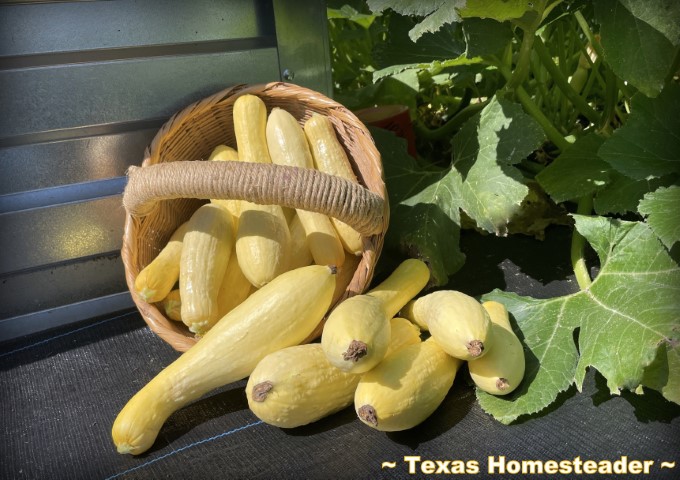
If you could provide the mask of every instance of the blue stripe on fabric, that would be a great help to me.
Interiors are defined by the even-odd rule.
[[[230,435],[249,428],[262,424],[264,421],[258,421],[222,433],[217,435],[200,440],[177,449],[129,469],[115,474],[106,478],[105,480],[111,480],[132,472],[138,470],[176,454],[199,445],[201,445]]]

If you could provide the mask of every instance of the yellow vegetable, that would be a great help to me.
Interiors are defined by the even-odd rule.
[[[432,414],[445,398],[453,383],[456,373],[462,362],[449,355],[431,338],[426,341],[404,347],[387,356],[378,366],[363,375],[356,389],[354,403],[357,414],[362,422],[377,430],[386,431],[397,431],[409,429],[419,424]]]
[[[396,317],[391,319],[391,337],[386,356],[403,347],[413,344],[420,343],[420,329],[407,319]]]
[[[288,207],[282,207],[282,210],[289,226],[291,225],[292,221],[296,214],[296,209]]]
[[[252,202],[242,201],[236,243],[237,256],[242,272],[255,287],[259,288],[283,272],[287,270],[290,247],[290,234],[286,218],[281,207],[277,205],[258,205]],[[236,99],[233,109],[234,131],[240,161],[250,162],[271,163],[266,140],[266,130],[267,112],[265,103],[257,96],[246,94]]]
[[[189,220],[184,238],[180,264],[179,286],[181,299],[181,319],[193,333],[202,335],[220,318],[217,300],[217,296],[234,245],[233,220],[228,210],[216,204],[208,203],[198,208]]]
[[[313,159],[303,130],[294,117],[284,109],[274,107],[268,117],[266,127],[266,138],[272,162],[277,164],[312,169],[314,168]],[[328,216],[319,213],[297,209],[297,214],[304,228],[307,237],[309,249],[316,264],[342,266],[345,258],[344,249]]]
[[[482,307],[486,310],[489,315],[490,319],[492,323],[500,325],[507,329],[513,330],[509,320],[509,314],[507,308],[502,303],[494,301],[486,301],[482,303]]]
[[[224,276],[217,294],[217,298],[219,317],[221,318],[241,303],[250,295],[254,288],[245,276],[240,268],[234,247],[230,256]]]
[[[338,140],[332,123],[329,118],[315,112],[304,124],[304,131],[310,147],[316,168],[320,171],[356,182],[357,180],[345,151]],[[346,251],[354,255],[360,255],[363,250],[363,241],[361,235],[350,226],[334,218],[330,218]]]
[[[231,147],[224,145],[218,145],[214,149],[209,158],[210,161],[238,161],[239,159],[237,151]],[[241,201],[236,199],[211,199],[211,202],[225,207],[232,215],[234,222],[234,227],[237,228],[241,209]]]
[[[192,347],[167,367],[131,398],[116,418],[112,430],[112,438],[119,453],[140,454],[147,450],[154,442],[162,425],[173,412],[217,388],[244,378],[251,374],[258,362],[268,354],[286,347],[298,344],[311,333],[329,308],[335,285],[335,269],[313,265],[284,273],[252,295],[223,318]]]
[[[333,310],[327,320],[322,333],[321,343],[330,363],[344,371],[355,373],[362,373],[368,371],[380,362],[386,353],[391,334],[390,320],[399,310],[423,288],[429,279],[429,269],[421,260],[409,259],[400,264],[385,280],[366,294],[352,297],[344,301]]]
[[[266,141],[266,131],[267,111],[266,106],[260,98],[254,95],[247,94],[241,96],[234,101],[233,112],[233,121],[234,131],[239,159],[246,162],[272,163],[270,157]]]
[[[516,389],[521,382],[525,371],[525,359],[523,347],[510,325],[507,311],[503,305],[497,302],[489,301],[482,304],[489,314],[492,323],[491,328],[491,333],[493,340],[493,346],[485,356],[468,362],[469,371],[473,381],[481,390],[494,395],[507,395]]]
[[[437,341],[448,354],[463,360],[470,360],[481,357],[491,348],[490,335],[491,322],[488,314],[477,300],[461,292],[450,290],[441,290],[424,296],[410,302],[402,311],[402,315],[418,325],[425,325],[433,338]]]
[[[291,244],[289,262],[289,268],[292,269],[311,264],[313,261],[312,255],[309,249],[307,237],[299,217],[295,214],[290,222],[289,227],[291,238]]]
[[[308,424],[351,405],[360,376],[339,370],[329,363],[319,343],[314,343],[286,348],[270,354],[260,361],[250,376],[246,388],[249,407],[257,417],[269,424],[285,428],[291,428]]]
[[[257,288],[261,287],[288,269],[291,244],[290,233],[286,220],[279,206],[273,205],[257,205],[247,201],[243,201],[236,241],[236,248],[237,258],[242,271],[251,284]]]
[[[162,301],[162,305],[167,317],[173,320],[177,321],[181,321],[181,298],[179,289],[173,289]]]
[[[328,317],[324,326],[321,338],[321,345],[330,363],[342,371],[353,373],[362,373],[368,371],[380,362],[386,354],[391,336],[391,329],[390,320],[386,315],[383,303],[380,299],[366,295],[356,295],[345,300],[336,307]]]
[[[343,247],[329,218],[323,214],[299,209],[297,215],[303,227],[307,240],[307,245],[315,263],[322,265],[336,265],[341,268],[345,261],[345,255]]]
[[[146,302],[151,303],[159,302],[167,296],[179,279],[180,263],[183,239],[187,229],[185,222],[174,232],[168,242],[154,259],[145,267],[140,271],[135,280],[135,290]]]
[[[407,259],[400,264],[385,280],[375,287],[370,290],[367,294],[381,299],[384,302],[388,318],[392,318],[412,299],[426,286],[430,278],[430,271],[426,264],[422,261],[417,259]]]
[[[285,428],[290,428],[308,424],[351,405],[354,399],[355,389],[362,375],[344,372],[329,363],[320,344],[314,343],[290,347],[271,353],[260,361],[250,376],[246,389],[249,406],[255,415],[266,423]],[[405,319],[396,318],[391,320],[392,332],[388,352],[396,351],[404,346],[420,342],[419,331],[412,323]]]

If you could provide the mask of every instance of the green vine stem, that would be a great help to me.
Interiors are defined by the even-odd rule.
[[[554,8],[555,8],[564,0],[556,0],[556,1],[549,5],[547,5],[543,11],[541,22],[542,23],[547,18]]]
[[[592,282],[584,257],[586,242],[585,238],[574,228],[572,235],[571,246],[571,258],[572,266],[578,285],[581,290],[585,290],[589,288]],[[579,199],[576,214],[589,215],[592,211],[593,203],[593,199],[590,194]]]
[[[524,31],[523,37],[518,56],[516,65],[510,80],[508,82],[508,88],[512,89],[516,88],[522,84],[528,75],[529,72],[531,53],[533,49],[533,44],[535,36],[535,29]]]
[[[508,81],[507,88],[511,89],[515,89],[521,85],[528,75],[530,68],[530,60],[536,31],[540,25],[543,19],[543,13],[545,9],[545,2],[536,1],[536,10],[531,13],[535,16],[530,23],[526,24],[518,22],[523,31],[523,36],[517,58],[517,62],[513,71],[511,77]]]
[[[454,134],[462,125],[466,121],[484,108],[488,104],[488,100],[483,102],[471,103],[462,109],[451,119],[439,128],[431,129],[425,126],[421,121],[416,119],[414,122],[414,128],[419,136],[430,141],[444,139]]]
[[[544,130],[547,136],[557,147],[561,151],[563,151],[570,147],[571,143],[567,141],[552,123],[536,105],[526,91],[520,86],[515,91],[518,99],[523,106],[526,112],[534,118]]]
[[[557,129],[538,106],[534,102],[526,91],[521,85],[513,89],[517,98],[523,106],[526,112],[534,118],[544,131],[549,140],[553,142],[562,152],[570,147],[571,143],[564,138],[564,137]],[[500,73],[508,80],[512,77],[511,71],[495,59],[491,59],[492,64],[497,67]]]
[[[618,101],[619,91],[616,77],[612,70],[608,67],[606,67],[604,72],[605,76],[605,100],[602,113],[599,122],[598,129],[608,135],[611,133],[611,123],[614,119],[615,111]]]
[[[534,44],[534,48],[542,64],[546,69],[557,86],[572,104],[593,124],[597,124],[600,119],[599,115],[587,103],[571,86],[569,82],[562,72],[554,62],[546,46],[540,38],[536,37]]]
[[[578,10],[574,11],[574,16],[576,19],[578,24],[588,40],[588,41],[598,56],[598,57],[603,58],[604,56],[601,46],[595,37],[582,13]]]

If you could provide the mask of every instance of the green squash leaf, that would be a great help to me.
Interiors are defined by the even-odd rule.
[[[595,134],[589,134],[583,137],[578,138],[576,142],[549,165],[536,175],[536,179],[555,202],[560,202],[577,199],[585,195],[591,194],[604,186],[610,179],[609,171],[611,167],[597,156],[597,151],[602,144],[603,139]]]
[[[675,185],[668,188],[661,188],[644,196],[638,207],[639,212],[647,216],[648,223],[652,229],[667,248],[671,249],[674,244],[680,240],[680,186]]]
[[[634,17],[643,22],[666,37],[672,44],[676,46],[680,45],[680,3],[675,0],[654,0],[650,1],[628,0],[619,0],[624,7],[631,12]]]
[[[448,25],[433,33],[427,33],[414,42],[409,36],[409,32],[417,22],[411,17],[396,15],[391,15],[389,25],[389,33],[383,42],[377,43],[372,51],[376,62],[375,66],[378,71],[400,65],[415,67],[426,68],[434,62],[439,61],[444,61],[464,55],[465,49],[465,42],[460,25]]]
[[[463,23],[463,31],[466,43],[466,56],[470,58],[485,55],[496,54],[504,48],[512,40],[513,36],[512,30],[510,24],[506,22],[502,23],[492,19],[483,19],[474,17],[466,19]]]
[[[504,236],[507,232],[507,224],[518,211],[522,201],[529,192],[521,173],[512,165],[519,162],[537,148],[544,139],[544,133],[535,121],[523,111],[520,105],[494,97],[484,109],[465,123],[452,140],[454,160],[449,176],[452,187],[459,192],[461,200],[460,206],[476,223],[481,229]]]
[[[519,0],[467,0],[465,7],[460,9],[459,14],[464,18],[474,17],[494,19],[501,22],[522,17],[530,8],[530,2]]]
[[[375,16],[360,13],[354,8],[349,5],[344,5],[339,9],[327,8],[327,17],[329,20],[336,19],[345,19],[354,22],[366,30],[372,25],[375,20]]]
[[[676,340],[673,342],[667,342],[662,344],[658,351],[657,356],[651,364],[646,368],[643,380],[643,385],[652,389],[659,391],[667,399],[680,405],[680,373],[680,343]]]
[[[636,180],[618,173],[614,170],[610,170],[609,175],[611,179],[609,183],[602,189],[595,193],[594,202],[594,210],[598,215],[617,214],[624,214],[637,211],[639,202],[645,194],[654,190],[660,186],[672,183],[672,177],[655,178]]]
[[[458,9],[465,6],[467,0],[422,0],[415,2],[411,0],[366,0],[371,12],[378,13],[391,9],[402,15],[414,16],[423,18],[409,31],[409,36],[413,42],[417,41],[420,37],[427,33],[437,32],[441,27],[447,24],[460,22],[461,18],[458,13]]]
[[[629,0],[599,0],[594,3],[596,17],[600,24],[601,43],[604,50],[605,60],[619,77],[629,82],[647,96],[654,97],[661,92],[675,55],[678,38],[677,26],[680,22],[680,13],[675,0],[653,0],[644,2]]]
[[[620,173],[637,180],[645,179],[652,176],[659,177],[673,173],[680,173],[680,123],[677,107],[680,103],[680,85],[669,84],[657,98],[651,99],[638,93],[632,99],[632,112],[626,123],[615,131],[611,137],[606,140],[597,154]]]
[[[468,120],[453,140],[454,160],[448,168],[421,165],[407,155],[401,141],[375,128],[374,138],[383,158],[390,201],[391,217],[386,242],[388,246],[422,259],[430,265],[434,285],[445,285],[448,277],[461,267],[465,258],[459,247],[461,207],[483,230],[499,234],[506,234],[511,220],[518,211],[529,190],[520,172],[513,165],[537,148],[544,139],[543,132],[518,104],[494,98],[480,113]]]
[[[602,217],[590,217],[574,215],[576,228],[590,243],[600,257],[601,269],[589,289],[566,296],[549,299],[535,299],[505,292],[495,291],[482,297],[504,303],[517,322],[518,332],[526,348],[527,369],[525,379],[518,389],[507,397],[496,397],[478,391],[478,398],[483,409],[503,423],[509,423],[521,416],[537,412],[550,405],[560,393],[574,383],[581,389],[587,368],[594,367],[605,377],[611,393],[616,394],[623,389],[636,390],[643,384],[659,389],[668,400],[678,401],[678,380],[668,381],[680,377],[676,350],[680,333],[680,267],[670,256],[648,225],[637,222],[628,222]],[[669,350],[664,364],[659,352],[662,347]]]
[[[568,389],[573,383],[573,373],[578,361],[578,352],[573,340],[574,320],[564,313],[571,297],[563,297],[550,300],[543,300],[520,296],[516,294],[496,290],[482,297],[483,301],[494,300],[504,304],[519,325],[515,330],[525,347],[525,376],[517,389],[507,396],[494,396],[477,389],[477,397],[481,408],[503,424],[508,424],[522,416],[539,412],[554,402],[558,394]]]
[[[371,133],[384,161],[386,181],[390,204],[390,224],[385,241],[387,247],[425,261],[430,267],[433,285],[446,285],[449,276],[456,272],[464,263],[465,257],[459,248],[460,228],[460,218],[458,193],[450,188],[446,180],[447,170],[430,166],[426,168],[417,164],[415,159],[408,155],[405,141],[386,130],[371,128]]]

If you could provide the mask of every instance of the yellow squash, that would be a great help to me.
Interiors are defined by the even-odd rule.
[[[261,361],[250,376],[246,388],[249,407],[257,417],[269,424],[284,428],[292,428],[313,422],[351,405],[360,376],[342,371],[329,363],[319,343],[314,343],[286,348],[270,354]]]
[[[274,107],[268,117],[266,127],[266,137],[270,155],[272,162],[276,164],[313,169],[314,163],[303,129],[289,112],[281,108]],[[304,229],[307,237],[309,249],[316,264],[342,266],[345,258],[344,249],[335,229],[328,216],[319,213],[298,209],[297,214]]]
[[[271,353],[260,361],[250,376],[246,389],[249,407],[257,417],[269,424],[284,428],[291,428],[308,424],[351,405],[354,399],[355,389],[362,375],[344,372],[329,363],[320,344],[314,343],[290,347]],[[391,320],[392,332],[388,352],[395,351],[405,346],[420,342],[418,329],[408,320],[396,318]]]
[[[238,161],[239,159],[238,153],[234,148],[224,145],[218,145],[214,149],[209,158],[210,161]],[[218,204],[226,208],[232,215],[234,222],[234,228],[237,229],[241,208],[241,201],[236,199],[211,199],[211,202]]]
[[[491,339],[489,334],[491,327],[491,322],[486,311],[476,299],[461,292],[450,290],[441,290],[421,297],[408,303],[402,311],[403,316],[428,329],[431,335],[442,347],[448,354],[463,360],[470,360],[481,357],[491,346]]]
[[[167,296],[179,279],[180,267],[180,263],[184,234],[186,233],[187,227],[185,222],[173,233],[168,243],[164,246],[156,257],[145,267],[140,271],[135,280],[135,290],[146,302],[151,303],[159,302]]]
[[[131,398],[116,418],[112,430],[112,439],[119,453],[141,454],[151,447],[165,421],[173,412],[217,388],[249,376],[260,360],[272,352],[298,344],[310,334],[321,320],[329,307],[335,286],[335,269],[313,265],[284,273],[253,294],[223,318],[192,347],[167,367]]]
[[[331,119],[321,114],[315,113],[304,123],[304,132],[310,147],[316,168],[322,172],[341,177],[357,183],[357,179],[353,171],[347,155],[337,138]],[[362,237],[358,232],[348,225],[334,218],[330,218],[346,251],[354,255],[360,255],[363,250]]]
[[[472,380],[481,390],[494,395],[507,395],[516,389],[521,382],[525,371],[525,358],[522,344],[515,334],[510,324],[507,310],[503,304],[493,301],[488,301],[481,304],[489,314],[492,323],[491,328],[491,334],[493,338],[493,346],[486,355],[481,358],[469,361],[468,366]]]
[[[236,242],[237,257],[243,273],[255,287],[259,288],[288,269],[288,259],[290,248],[290,234],[286,218],[281,206],[275,205],[260,205],[242,200]],[[246,94],[236,99],[233,109],[234,131],[240,161],[249,162],[272,163],[266,142],[266,129],[267,113],[266,106],[260,98],[254,95]]]
[[[391,318],[391,337],[386,356],[405,346],[418,343],[421,341],[419,328],[408,320],[400,317]]]
[[[344,301],[333,310],[327,320],[322,333],[321,343],[330,363],[344,371],[355,373],[364,373],[379,363],[386,354],[391,335],[391,326],[390,321],[397,312],[424,287],[429,278],[429,269],[421,260],[409,259],[400,264],[384,281],[366,294],[352,297]]]
[[[177,321],[181,321],[181,298],[179,289],[174,289],[162,300],[162,305],[167,317],[173,320]]]
[[[387,315],[390,319],[394,316],[412,299],[426,286],[430,278],[430,272],[428,267],[423,261],[416,259],[407,259],[400,264],[385,280],[370,290],[367,294],[374,297],[379,298],[384,302]]]
[[[202,335],[220,318],[217,300],[218,292],[224,276],[234,243],[233,218],[227,209],[212,203],[201,205],[189,219],[184,239],[180,263],[179,287],[181,299],[181,319],[194,334]]]
[[[291,244],[289,262],[289,268],[293,269],[309,265],[313,262],[313,258],[309,248],[307,236],[298,215],[295,212],[289,224],[290,235],[291,237]]]
[[[241,303],[250,295],[254,288],[245,276],[240,268],[234,247],[230,256],[224,276],[217,294],[217,302],[220,319],[234,308]]]
[[[380,299],[366,295],[356,295],[345,300],[336,307],[328,317],[324,326],[321,338],[321,345],[330,363],[340,370],[351,373],[362,373],[368,371],[380,362],[386,354],[391,336],[391,327],[390,320],[386,315],[383,303]]]
[[[371,427],[383,431],[399,431],[411,428],[419,424],[432,414],[445,398],[453,383],[456,373],[462,362],[449,355],[430,337],[425,341],[403,347],[388,356],[376,367],[362,376],[355,393],[354,406],[360,420]]]

